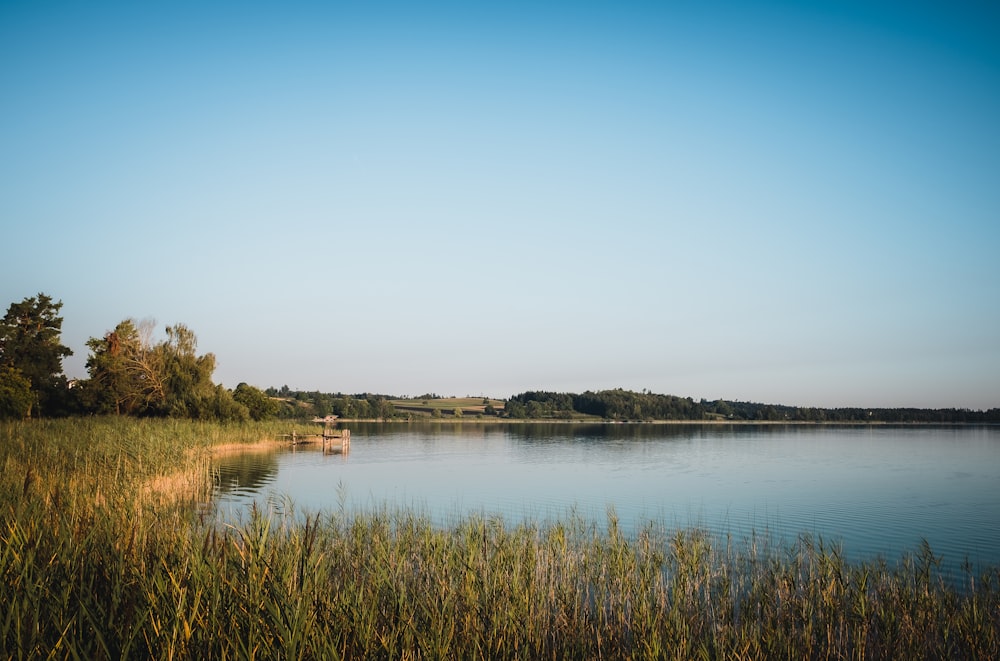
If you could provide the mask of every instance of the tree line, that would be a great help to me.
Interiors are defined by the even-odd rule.
[[[12,419],[90,414],[173,417],[229,421],[268,417],[277,409],[262,392],[244,383],[231,390],[212,381],[216,358],[212,353],[198,354],[196,334],[183,324],[166,326],[166,339],[155,342],[153,322],[125,319],[101,337],[90,338],[86,344],[89,350],[86,366],[89,378],[69,381],[63,371],[62,360],[73,352],[61,343],[62,318],[59,314],[63,304],[41,293],[9,306],[0,324],[0,418]]]
[[[334,414],[346,418],[390,418],[396,415],[388,396],[367,394],[349,396],[268,388],[266,392],[244,382],[231,390],[212,381],[216,363],[213,353],[198,354],[196,334],[183,323],[165,326],[166,338],[156,341],[154,322],[125,319],[104,335],[88,339],[87,379],[68,380],[63,371],[62,360],[74,353],[60,341],[63,320],[60,314],[63,303],[43,293],[10,305],[0,324],[0,420],[77,415],[117,415],[147,417],[172,417],[226,421],[259,420],[280,417],[297,419]]]
[[[722,400],[707,401],[669,395],[614,389],[595,392],[588,391],[581,394],[538,391],[528,391],[511,397],[506,406],[506,414],[513,418],[568,418],[581,415],[588,415],[616,421],[691,420],[711,420],[786,422],[975,423],[1000,423],[1000,407],[987,410],[898,408],[829,408],[803,407]]]
[[[280,417],[295,418],[336,415],[342,418],[389,419],[398,416],[388,395],[365,393],[352,395],[270,388],[264,391],[242,382],[233,391],[211,381],[216,359],[212,353],[198,354],[196,334],[182,323],[165,327],[166,339],[155,341],[153,322],[125,319],[104,335],[88,339],[87,379],[68,381],[61,362],[73,352],[61,343],[62,302],[42,293],[10,305],[0,324],[0,419],[91,414],[174,417],[228,421]],[[497,415],[517,419],[552,419],[591,416],[612,421],[703,420],[818,422],[950,423],[1000,423],[1000,409],[832,408],[800,407],[725,400],[697,401],[687,397],[615,389],[581,394],[529,391],[511,397]],[[429,393],[421,399],[439,398]]]
[[[293,390],[286,385],[279,388],[269,387],[264,391],[265,395],[280,403],[276,416],[284,418],[300,418],[304,416],[321,416],[335,415],[341,418],[362,419],[390,419],[396,417],[396,411],[390,400],[395,398],[387,395],[367,393],[349,395],[341,393],[325,393],[318,391],[309,391]]]

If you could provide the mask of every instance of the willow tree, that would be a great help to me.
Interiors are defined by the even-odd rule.
[[[215,393],[215,385],[210,380],[215,368],[215,354],[208,353],[201,356],[197,355],[197,339],[194,333],[183,324],[166,327],[167,340],[156,346],[159,362],[162,366],[165,395],[165,412],[169,415],[179,417],[209,417],[207,409]]]
[[[102,338],[93,338],[87,343],[92,353],[87,363],[91,379],[91,395],[97,411],[107,413],[199,418],[244,419],[248,416],[246,408],[234,400],[231,393],[211,380],[215,367],[215,356],[210,353],[199,356],[197,352],[197,339],[193,331],[182,324],[166,327],[167,339],[154,344],[152,340],[153,322],[136,322],[128,318]]]
[[[101,338],[92,338],[86,343],[91,352],[86,364],[91,379],[90,388],[94,401],[92,405],[97,413],[139,414],[158,409],[166,401],[166,392],[163,381],[162,352],[157,351],[152,343],[153,322],[147,320],[140,323],[127,318]]]

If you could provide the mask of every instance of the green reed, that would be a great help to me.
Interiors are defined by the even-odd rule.
[[[381,507],[355,513],[342,506],[322,515],[253,509],[242,522],[227,526],[197,514],[211,496],[211,445],[252,442],[287,430],[258,425],[225,426],[173,421],[80,420],[0,425],[0,650],[7,658],[308,659],[371,658],[537,658],[760,659],[997,658],[1000,654],[1000,569],[968,575],[960,590],[940,578],[938,559],[926,545],[896,562],[847,563],[838,549],[804,536],[792,545],[775,545],[765,540],[719,540],[699,530],[669,530],[653,522],[625,535],[612,508],[600,524],[570,515],[560,522],[512,524],[501,518],[476,513],[441,528],[419,511]]]

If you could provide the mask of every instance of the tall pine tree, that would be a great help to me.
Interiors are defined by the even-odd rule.
[[[72,355],[72,351],[61,343],[62,317],[58,315],[62,305],[61,301],[55,302],[47,295],[40,293],[35,297],[25,298],[22,302],[11,304],[0,324],[0,366],[14,369],[30,383],[34,400],[29,411],[39,415],[51,408],[57,408],[65,398],[67,384],[62,365],[63,358]]]

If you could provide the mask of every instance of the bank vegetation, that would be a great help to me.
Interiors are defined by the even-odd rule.
[[[792,546],[774,546],[766,540],[717,539],[697,530],[671,530],[653,521],[639,531],[621,531],[613,511],[598,523],[580,519],[513,525],[489,514],[472,514],[442,529],[418,511],[380,506],[361,512],[345,510],[343,500],[323,513],[253,510],[238,525],[218,523],[212,508],[213,447],[248,447],[272,440],[287,425],[253,422],[230,425],[182,420],[112,417],[0,423],[0,650],[17,659],[381,658],[842,659],[935,658],[991,659],[1000,657],[1000,569],[969,570],[959,586],[942,578],[932,549],[924,547],[905,557],[850,565],[836,548],[805,536]]]

